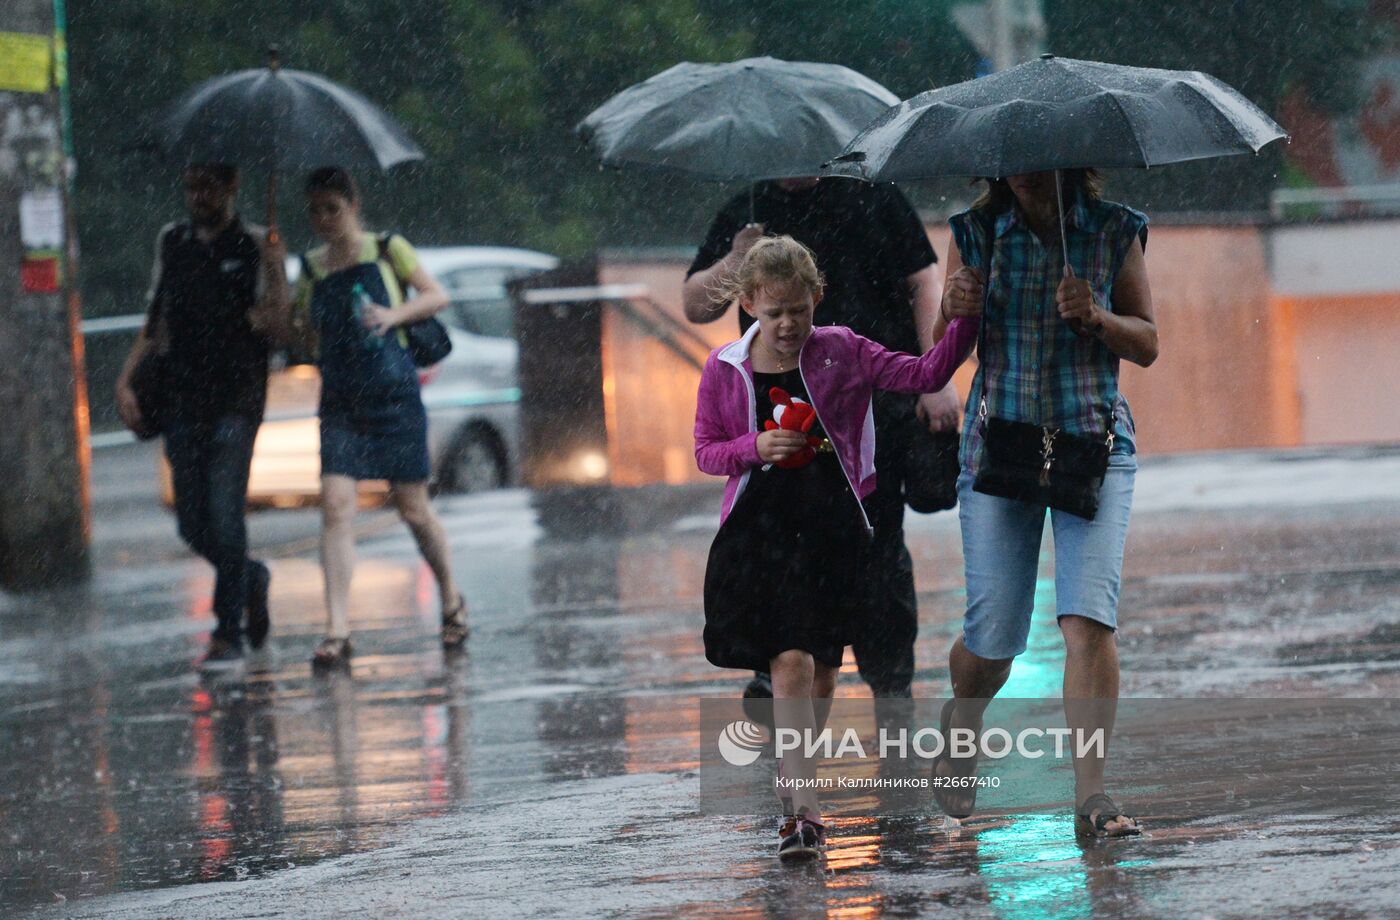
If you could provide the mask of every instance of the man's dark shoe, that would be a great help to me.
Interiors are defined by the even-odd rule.
[[[212,638],[205,655],[199,662],[199,669],[207,671],[228,670],[241,664],[243,657],[243,649],[241,643],[219,638]]]
[[[771,702],[773,694],[770,674],[763,672],[755,672],[753,677],[743,692],[743,707],[747,720],[757,724],[767,726],[771,731],[774,727],[773,710]]]
[[[270,571],[266,564],[259,561],[252,561],[249,576],[247,603],[247,620],[246,633],[251,647],[255,650],[261,649],[270,631],[269,590],[270,586]]]
[[[771,699],[773,694],[770,674],[763,672],[755,672],[753,677],[744,690],[743,697],[747,699]]]

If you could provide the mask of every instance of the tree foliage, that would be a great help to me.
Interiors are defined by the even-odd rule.
[[[69,37],[85,297],[90,315],[137,310],[156,229],[180,212],[174,172],[127,150],[139,120],[195,82],[229,70],[260,66],[268,43],[278,43],[285,66],[320,72],[362,91],[400,119],[428,153],[428,161],[385,176],[363,176],[369,220],[377,227],[398,229],[420,244],[520,244],[575,257],[603,245],[693,245],[716,207],[733,189],[652,175],[601,171],[578,143],[572,127],[612,93],[682,60],[719,61],[754,55],[841,63],[864,72],[902,97],[972,76],[978,55],[946,18],[953,0],[596,0],[328,0],[310,5],[281,0],[69,0]],[[1205,69],[1232,83],[1270,110],[1290,82],[1305,82],[1314,99],[1338,111],[1350,105],[1351,70],[1374,39],[1362,13],[1363,0],[1278,0],[1250,3],[1063,0],[1047,4],[1052,47],[1061,54],[1138,64]],[[1150,208],[1256,208],[1268,193],[1279,160],[1273,155],[1242,165],[1173,168],[1159,176],[1123,176],[1120,196]],[[293,244],[309,241],[294,177],[283,182],[283,227]],[[965,182],[911,187],[915,200],[934,205],[942,194],[966,195]],[[260,177],[246,176],[243,211],[261,218]]]
[[[1046,6],[1053,51],[1066,56],[1160,68],[1202,70],[1225,81],[1273,115],[1287,91],[1300,87],[1317,107],[1335,114],[1347,113],[1359,104],[1357,77],[1361,63],[1379,48],[1386,36],[1368,16],[1368,0],[1270,0],[1266,3],[1211,0],[1176,0],[1170,4],[1144,0],[1120,0],[1109,6],[1095,0],[1061,0]],[[1286,147],[1276,142],[1257,157],[1244,156],[1146,171],[1124,171],[1110,176],[1112,195],[1147,209],[1180,211],[1263,210],[1271,190],[1278,186]]]

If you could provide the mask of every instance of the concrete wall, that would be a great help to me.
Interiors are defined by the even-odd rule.
[[[1294,330],[1291,353],[1297,379],[1299,442],[1306,444],[1400,441],[1400,337],[1400,220],[1276,227],[1268,236],[1275,309]]]

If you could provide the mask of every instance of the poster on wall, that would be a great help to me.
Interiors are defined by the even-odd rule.
[[[45,188],[24,192],[20,199],[20,231],[22,254],[21,279],[23,291],[33,293],[54,293],[60,290],[62,282],[61,264],[64,230],[62,194],[58,188]]]
[[[53,68],[53,39],[47,36],[8,32],[0,32],[0,91],[44,93],[50,90]]]

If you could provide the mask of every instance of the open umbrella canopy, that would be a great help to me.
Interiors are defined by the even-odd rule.
[[[872,119],[899,99],[875,81],[840,65],[785,61],[764,57],[719,64],[680,63],[617,94],[581,121],[576,129],[607,167],[643,167],[670,170],[709,180],[755,180],[815,175]]]
[[[365,97],[318,74],[279,68],[274,61],[272,66],[235,72],[200,83],[183,94],[151,123],[145,141],[164,158],[179,165],[220,161],[270,171],[307,170],[326,165],[383,170],[404,162],[424,159],[422,151],[396,122]]]
[[[832,172],[888,181],[947,176],[1008,176],[1037,171],[1085,167],[1149,167],[1212,157],[1257,152],[1266,144],[1287,136],[1277,123],[1233,88],[1202,72],[1142,68],[1047,56],[986,77],[922,93],[886,111],[858,135],[832,166]]]

